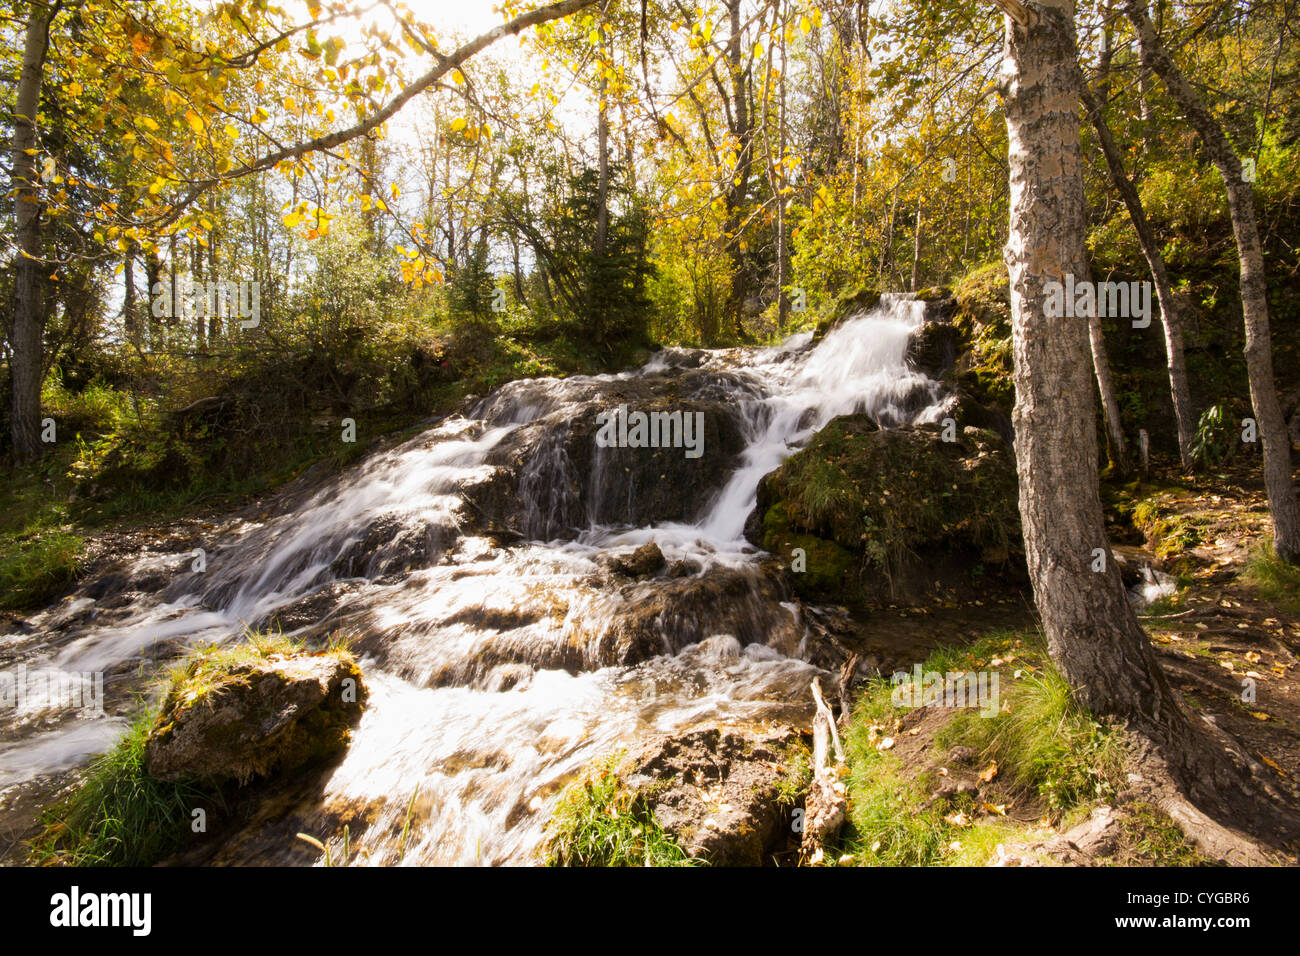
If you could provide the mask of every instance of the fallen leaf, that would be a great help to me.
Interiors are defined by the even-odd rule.
[[[979,780],[986,783],[991,781],[997,776],[998,770],[998,766],[996,761],[992,761],[986,769],[980,773]]]

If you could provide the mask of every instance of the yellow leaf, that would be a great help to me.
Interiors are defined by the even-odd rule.
[[[452,121],[451,128],[453,132],[458,132],[466,128],[467,124],[466,118],[458,117]]]
[[[806,34],[810,32],[812,28],[812,22],[808,16],[802,16],[799,25],[802,33]]]

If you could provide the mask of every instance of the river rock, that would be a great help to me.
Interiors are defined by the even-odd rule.
[[[359,717],[367,694],[359,668],[351,656],[338,651],[314,655],[275,656],[240,661],[217,675],[176,680],[145,742],[145,765],[149,775],[166,780],[192,778],[243,783],[278,770],[291,770],[344,750],[350,738],[350,728]]]
[[[796,653],[803,630],[785,605],[792,597],[780,569],[770,564],[733,568],[715,565],[695,576],[637,582],[610,592],[601,593],[566,620],[566,644],[578,658],[572,662],[584,669],[617,665],[633,665],[661,654],[672,654],[721,632],[733,635],[741,645],[765,644],[789,656]]]
[[[949,322],[937,321],[926,321],[914,332],[909,340],[906,357],[909,366],[938,381],[953,365],[964,348],[964,338],[961,332]]]
[[[610,562],[611,568],[618,573],[633,577],[647,577],[656,573],[666,565],[666,560],[659,546],[654,542],[650,542],[637,548],[629,555],[613,557]]]
[[[975,565],[999,556],[1011,571],[1019,533],[1016,469],[1011,452],[996,433],[971,427],[946,430],[936,423],[881,429],[865,414],[838,417],[759,484],[756,509],[745,526],[750,541],[789,562],[794,589],[807,598],[845,602],[861,599],[919,597],[938,580],[961,581]]]
[[[733,726],[707,727],[652,739],[626,758],[619,771],[625,785],[644,799],[660,826],[692,856],[718,866],[758,866],[768,862],[772,853],[785,849],[794,808],[807,788],[807,779],[797,768],[807,751],[801,734],[790,726]]]

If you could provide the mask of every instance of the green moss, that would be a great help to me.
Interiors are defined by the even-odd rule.
[[[958,283],[953,293],[959,305],[953,323],[971,344],[970,365],[960,377],[960,382],[981,404],[998,406],[1007,411],[1014,405],[1014,394],[1009,285],[1005,265],[999,262],[986,265],[971,272]]]
[[[792,547],[804,547],[809,559],[802,586],[812,590],[844,590],[844,574],[857,567],[872,567],[892,581],[925,546],[937,543],[1005,552],[1018,536],[1015,469],[999,440],[990,434],[978,441],[965,435],[955,442],[943,442],[934,428],[879,430],[867,416],[846,416],[831,423],[767,479],[765,494],[775,500],[764,514],[764,547],[787,556]]]
[[[831,303],[816,329],[814,339],[819,340],[838,323],[849,316],[872,309],[879,303],[881,296],[879,288],[863,285],[844,292]]]
[[[698,865],[675,840],[665,833],[655,820],[643,796],[626,789],[616,770],[621,755],[613,755],[595,765],[563,794],[547,827],[548,837],[543,852],[547,865],[583,867],[680,866]]]
[[[1204,532],[1197,520],[1188,515],[1166,512],[1160,495],[1156,495],[1137,502],[1132,511],[1132,521],[1135,528],[1142,532],[1158,558],[1164,563],[1203,542]]]
[[[841,591],[845,582],[856,570],[859,560],[851,551],[832,541],[796,530],[791,521],[786,503],[778,502],[767,510],[763,520],[763,547],[773,553],[792,558],[796,549],[803,551],[803,571],[792,573],[792,581],[797,592],[804,597],[832,597]]]

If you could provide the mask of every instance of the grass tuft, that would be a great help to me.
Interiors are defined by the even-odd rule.
[[[547,866],[604,867],[656,866],[661,867],[691,866],[699,864],[657,824],[642,798],[624,787],[615,769],[621,755],[614,755],[596,764],[563,794],[548,826],[548,839],[544,850]]]
[[[981,768],[997,761],[999,783],[1015,795],[1015,802],[1041,802],[1056,820],[1110,799],[1123,776],[1123,756],[1117,731],[1084,712],[1075,702],[1064,679],[1056,672],[1039,637],[998,632],[967,648],[940,648],[922,665],[925,671],[949,672],[990,668],[992,659],[1015,655],[1014,665],[999,668],[1002,713],[982,718],[976,709],[957,709],[935,736],[935,748],[945,750],[961,745],[975,750]],[[856,704],[846,735],[849,769],[849,823],[843,847],[856,865],[914,866],[983,865],[995,857],[998,845],[1027,836],[1033,827],[990,813],[975,795],[960,794],[947,802],[932,800],[923,768],[908,769],[894,753],[878,745],[900,714],[891,699],[892,685],[884,678],[872,681]]]
[[[1300,614],[1300,567],[1289,565],[1279,559],[1275,552],[1272,540],[1264,542],[1253,552],[1248,560],[1242,576],[1262,597],[1279,607],[1293,614]]]
[[[193,781],[164,782],[148,775],[144,768],[145,745],[156,714],[150,709],[140,714],[114,749],[94,761],[82,786],[64,802],[46,811],[42,821],[46,829],[31,847],[36,861],[52,865],[93,866],[148,866],[183,847],[190,835],[193,810],[222,806],[220,792]]]

